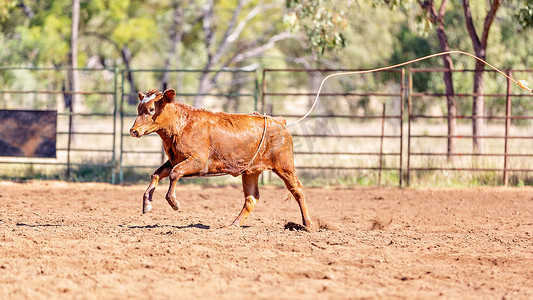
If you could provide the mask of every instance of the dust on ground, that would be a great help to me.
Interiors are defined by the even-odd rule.
[[[316,230],[308,232],[303,230],[297,203],[293,200],[283,203],[284,190],[277,187],[261,187],[260,201],[242,229],[226,228],[241,209],[244,201],[240,187],[208,187],[181,185],[177,186],[177,197],[181,204],[181,211],[174,212],[164,199],[166,181],[160,185],[154,196],[153,212],[141,216],[142,194],[146,186],[118,186],[91,183],[37,182],[25,183],[0,182],[0,299],[76,298],[87,299],[117,298],[124,299],[202,298],[215,299],[286,299],[406,298],[533,299],[533,188],[414,189],[378,188],[330,189],[305,188],[305,193]]]

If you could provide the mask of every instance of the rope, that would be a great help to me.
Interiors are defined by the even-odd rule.
[[[249,114],[250,115],[261,117],[264,119],[264,127],[260,142],[258,147],[254,155],[246,167],[239,171],[239,174],[241,174],[249,168],[250,168],[252,164],[258,155],[263,145],[266,136],[267,128],[267,119],[271,116],[266,115],[262,115],[257,112],[253,112],[255,113]]]
[[[325,77],[322,81],[317,92],[316,97],[312,106],[306,114],[296,121],[287,125],[287,127],[293,126],[305,119],[312,111],[316,105],[321,91],[324,84],[326,80],[333,77],[345,75],[363,74],[377,72],[396,68],[417,62],[431,58],[451,54],[461,54],[469,56],[483,63],[493,69],[521,87],[521,88],[533,93],[532,89],[528,87],[528,83],[524,80],[520,80],[518,81],[512,78],[497,68],[488,63],[484,60],[476,56],[466,52],[454,50],[451,51],[441,52],[405,62],[398,64],[385,67],[367,70],[357,71],[343,72],[331,74]]]
[[[267,120],[268,116],[265,115],[263,116],[264,120],[264,128],[260,143],[257,150],[255,154],[249,163],[247,168],[249,168],[259,153],[262,146],[264,142],[266,134],[267,128]]]

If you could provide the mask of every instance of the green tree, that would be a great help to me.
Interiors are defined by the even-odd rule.
[[[252,1],[238,0],[236,4],[235,1],[221,1],[216,3],[212,0],[205,0],[202,9],[202,33],[200,37],[200,42],[205,51],[203,67],[204,72],[199,81],[198,95],[194,100],[194,106],[201,106],[202,94],[216,86],[221,73],[217,72],[211,74],[206,71],[213,69],[223,69],[238,65],[250,69],[257,67],[257,63],[253,62],[246,67],[244,63],[261,57],[265,52],[276,47],[279,42],[293,38],[293,34],[285,31],[278,24],[282,22],[281,0],[266,2],[256,0]]]
[[[529,27],[533,27],[533,0],[523,0],[521,2],[517,12],[516,15],[515,15],[520,25],[525,28]]]
[[[301,32],[307,41],[307,46],[308,50],[323,55],[326,50],[332,50],[344,47],[346,43],[346,39],[343,32],[347,26],[346,13],[341,4],[328,0],[286,0],[287,11],[284,16],[284,23],[294,32]]]
[[[16,7],[17,3],[17,1],[13,0],[2,0],[4,1],[0,2],[0,20],[3,21],[10,15],[12,9]]]
[[[83,23],[81,29],[81,35],[93,37],[102,42],[95,44],[88,44],[85,46],[97,54],[101,62],[105,67],[122,66],[129,70],[133,69],[132,62],[133,58],[142,51],[148,51],[147,47],[151,47],[156,48],[159,37],[154,17],[159,12],[160,6],[152,3],[145,4],[141,1],[129,0],[93,0],[85,8]],[[132,72],[127,72],[126,77],[129,84],[130,90],[129,100],[130,104],[136,104],[138,100],[136,96],[138,89]],[[105,62],[109,55],[114,58],[114,63],[110,66]],[[109,46],[115,51],[109,51]],[[90,49],[93,47],[97,49]]]

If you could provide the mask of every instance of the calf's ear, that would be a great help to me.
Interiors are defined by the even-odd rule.
[[[173,89],[168,89],[164,91],[163,96],[163,100],[166,102],[172,102],[176,94],[176,91]]]
[[[139,92],[138,95],[139,101],[142,101],[144,99],[145,95],[143,93]]]

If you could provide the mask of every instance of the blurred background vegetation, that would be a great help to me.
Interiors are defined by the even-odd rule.
[[[488,1],[484,0],[465,1],[355,0],[277,0],[269,1],[247,0],[232,1],[226,0],[80,0],[77,66],[93,68],[156,69],[194,69],[198,70],[221,69],[298,68],[367,69],[404,61],[443,50],[436,35],[440,23],[444,28],[450,48],[476,53],[470,34],[464,10],[465,4],[469,7],[473,24],[478,36],[482,41],[488,15],[497,3],[492,25],[487,33],[486,50],[481,55],[493,64],[504,69],[531,69],[532,39],[531,22],[533,11],[533,0]],[[0,5],[0,61],[2,66],[55,67],[71,67],[71,26],[73,1],[61,0],[1,0]],[[206,73],[193,81],[178,78],[171,86],[180,90],[185,85],[194,85],[197,93],[204,93],[226,84],[217,73]],[[133,94],[152,87],[144,83],[158,83],[162,87],[170,87],[168,73],[153,73],[153,80],[139,79],[133,74],[128,74],[127,81]],[[420,74],[415,79],[415,88],[421,91],[440,91],[444,83],[440,74]],[[474,69],[476,61],[467,57],[453,56],[454,69]],[[471,92],[472,80],[466,77],[454,81],[456,93]],[[40,82],[54,81],[66,89],[70,89],[67,77],[31,78]],[[443,67],[440,58],[418,63],[415,67]],[[2,84],[6,85],[13,76],[4,71],[1,75]],[[500,85],[487,82],[486,93],[498,89]],[[309,84],[303,76],[301,86],[307,88]],[[195,97],[194,104],[201,105],[201,97]],[[438,14],[432,17],[432,8]]]

